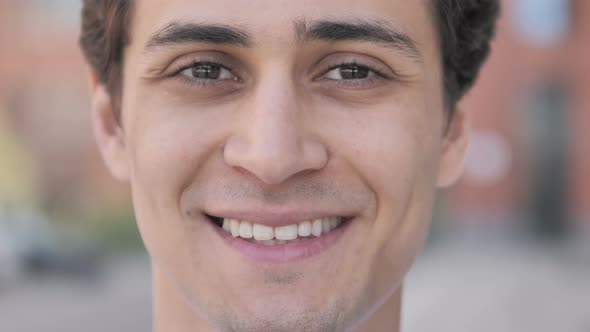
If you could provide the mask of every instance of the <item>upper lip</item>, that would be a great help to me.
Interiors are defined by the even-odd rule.
[[[313,221],[317,219],[331,217],[340,217],[347,219],[353,217],[353,214],[349,212],[339,211],[326,211],[298,209],[299,210],[243,210],[229,209],[225,210],[222,209],[218,210],[204,211],[205,214],[213,217],[234,219],[259,224],[275,227],[300,223],[306,221]]]

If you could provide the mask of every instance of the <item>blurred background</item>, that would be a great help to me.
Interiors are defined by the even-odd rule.
[[[555,331],[590,332],[590,60],[590,1],[581,0],[506,0],[492,54],[478,82],[460,106],[469,110],[475,122],[463,178],[454,188],[441,193],[429,242],[406,280],[403,320],[404,331]],[[151,324],[149,261],[139,238],[130,204],[128,188],[111,179],[101,161],[91,135],[86,68],[77,45],[80,1],[6,0],[0,2],[0,232],[0,331],[149,331]]]

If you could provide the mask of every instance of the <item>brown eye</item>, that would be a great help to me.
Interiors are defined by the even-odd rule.
[[[340,67],[340,74],[343,79],[362,79],[367,78],[370,73],[369,69],[368,68],[355,65],[347,65]]]
[[[206,79],[217,79],[220,77],[221,69],[219,66],[209,65],[211,64],[206,64],[204,65],[199,65],[195,67],[192,67],[192,75],[197,78]]]
[[[236,76],[232,74],[230,70],[218,64],[212,63],[195,63],[182,71],[181,74],[195,80],[232,80],[236,79]]]
[[[331,69],[330,71],[325,74],[326,78],[334,80],[360,80],[368,78],[375,74],[373,70],[365,66],[354,64],[344,64]]]

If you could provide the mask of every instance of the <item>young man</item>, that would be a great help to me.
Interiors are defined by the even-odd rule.
[[[152,260],[155,331],[398,331],[403,278],[422,246],[430,224],[436,188],[451,185],[459,175],[467,141],[468,113],[455,106],[474,80],[488,52],[499,5],[495,0],[298,0],[214,0],[84,0],[81,44],[91,68],[93,122],[97,141],[108,168],[117,179],[129,181],[139,229]]]

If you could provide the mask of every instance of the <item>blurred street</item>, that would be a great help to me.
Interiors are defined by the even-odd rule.
[[[520,332],[524,331],[547,332],[590,332],[590,248],[584,239],[570,241],[563,245],[543,245],[523,239],[507,240],[505,236],[500,240],[486,240],[470,237],[438,240],[429,244],[409,275],[405,286],[403,332],[451,331],[456,332]],[[130,256],[108,264],[101,278],[95,281],[71,280],[60,278],[22,280],[0,290],[0,332],[14,332],[59,331],[63,332],[126,331],[131,332],[149,331],[151,324],[149,265],[145,256]]]
[[[0,285],[0,332],[19,332],[58,331],[62,332],[151,331],[151,298],[149,268],[149,260],[144,256],[131,256],[108,262],[101,274],[95,281],[76,278],[66,278],[62,276],[46,277],[42,276],[15,281],[8,285]]]
[[[466,239],[448,239],[430,246],[419,259],[407,278],[404,296],[403,332],[429,332],[433,331],[476,332],[590,332],[590,240],[581,237],[563,244],[544,244],[516,237],[510,240],[504,239],[486,241],[480,238]]]

